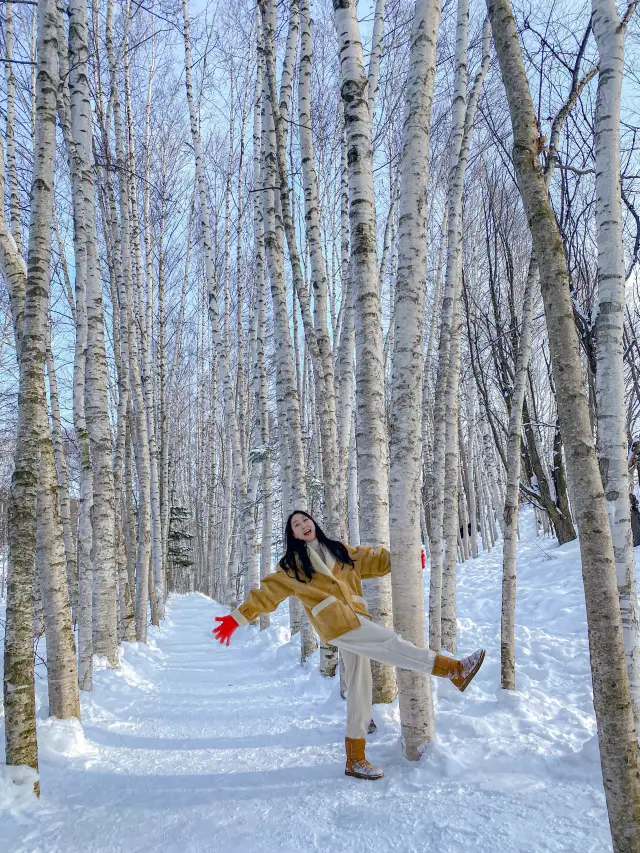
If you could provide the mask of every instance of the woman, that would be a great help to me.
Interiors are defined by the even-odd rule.
[[[257,618],[260,614],[273,612],[289,596],[294,595],[300,600],[313,626],[323,641],[337,646],[342,652],[347,690],[346,775],[367,779],[379,779],[384,775],[381,769],[370,764],[365,757],[365,736],[371,716],[372,692],[371,659],[405,669],[431,674],[450,679],[460,691],[464,691],[483,663],[485,652],[480,650],[460,661],[414,645],[388,629],[371,621],[362,592],[361,580],[382,577],[390,572],[390,553],[384,548],[374,549],[367,546],[352,547],[328,538],[310,515],[302,511],[294,511],[288,518],[286,526],[286,552],[275,571],[264,578],[259,589],[252,590],[243,604],[229,615],[215,618],[220,624],[212,631],[218,640],[228,645],[233,631]]]

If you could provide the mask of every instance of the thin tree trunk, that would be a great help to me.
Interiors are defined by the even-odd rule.
[[[477,499],[475,487],[475,459],[473,450],[476,427],[476,399],[475,390],[470,390],[468,396],[469,432],[467,442],[466,470],[465,474],[466,490],[468,498],[469,520],[471,531],[470,535],[471,555],[474,559],[478,556],[477,515]]]
[[[398,268],[394,304],[394,342],[391,397],[393,420],[390,448],[390,533],[394,626],[402,636],[419,647],[425,647],[425,623],[421,561],[420,513],[421,507],[421,438],[423,347],[427,218],[426,201],[429,171],[429,146],[436,45],[441,13],[440,0],[417,0],[413,19],[400,168]],[[435,724],[429,677],[424,674],[400,670],[397,675],[404,756],[415,761],[420,757],[423,745],[433,738]]]
[[[369,62],[368,77],[368,106],[371,126],[373,123],[375,100],[378,89],[380,62],[384,29],[384,24],[385,0],[376,0],[374,16],[374,24],[372,38],[372,44]]]
[[[189,22],[187,0],[183,0],[186,93],[190,117],[191,135],[193,144],[200,205],[200,222],[204,245],[205,271],[208,294],[208,313],[212,340],[218,356],[218,367],[223,392],[225,416],[233,459],[235,485],[237,494],[239,511],[244,514],[246,523],[242,529],[248,543],[252,538],[252,515],[246,512],[247,506],[246,476],[243,466],[240,437],[236,415],[232,374],[229,365],[228,352],[229,340],[222,337],[221,332],[213,247],[208,209],[206,180],[199,128],[192,88],[191,73],[192,66]],[[233,476],[229,470],[228,476]]]
[[[537,264],[531,255],[522,308],[522,323],[516,363],[513,390],[511,395],[507,447],[506,497],[504,505],[503,524],[503,565],[501,631],[501,688],[515,690],[515,615],[516,593],[516,558],[518,535],[519,489],[521,456],[522,413],[530,354],[531,354],[534,299],[538,276]]]
[[[75,541],[71,518],[71,504],[69,492],[69,483],[67,459],[64,449],[57,380],[54,361],[51,349],[51,335],[48,329],[47,334],[46,365],[51,405],[52,434],[58,482],[58,497],[64,540],[67,578],[67,582],[73,615],[77,612],[77,563]]]
[[[389,489],[388,454],[384,386],[384,364],[376,244],[372,163],[371,126],[368,102],[368,85],[365,70],[355,0],[333,0],[340,55],[340,85],[344,111],[347,146],[351,263],[349,276],[354,295],[356,350],[356,421],[360,534],[363,545],[389,545]],[[373,584],[365,583],[365,594],[373,619],[389,628],[393,625],[390,579],[384,579]],[[374,702],[391,702],[396,691],[393,667],[372,664],[374,680]]]
[[[4,648],[5,755],[7,765],[25,765],[38,771],[35,710],[33,638],[34,576],[36,545],[36,502],[38,483],[38,470],[43,421],[42,412],[46,412],[44,373],[50,265],[55,150],[56,94],[58,85],[57,16],[54,0],[39,0],[37,11],[37,80],[35,90],[36,109],[28,260],[24,293],[24,321],[21,340],[16,342],[19,355],[20,381],[18,403],[18,427],[13,472],[9,494],[8,517],[9,573]],[[39,794],[39,782],[34,787]]]
[[[341,202],[340,206],[341,226],[341,278],[343,297],[341,332],[337,348],[336,371],[340,404],[337,408],[339,471],[349,470],[349,476],[347,480],[342,477],[338,478],[340,512],[342,517],[342,534],[354,545],[359,544],[359,536],[353,539],[353,529],[358,527],[356,519],[358,510],[357,501],[357,479],[355,483],[355,494],[351,494],[352,474],[357,478],[357,466],[351,466],[352,435],[354,420],[355,373],[355,330],[353,289],[349,271],[349,220],[348,177],[346,136],[343,130],[341,149]],[[344,107],[340,100],[339,109],[343,120]],[[355,454],[355,443],[352,452]]]
[[[53,451],[45,402],[41,407],[39,428],[41,433],[38,494],[36,503],[37,515],[36,560],[41,594],[47,649],[47,682],[49,705],[49,715],[62,719],[80,716],[76,651],[69,592],[66,575],[66,562],[62,522],[58,500],[58,485]]]
[[[310,256],[311,275],[314,297],[314,317],[317,343],[322,363],[323,375],[315,377],[320,389],[319,413],[322,450],[322,479],[324,487],[324,521],[331,537],[340,536],[341,527],[339,515],[338,474],[338,450],[335,388],[332,350],[328,327],[327,308],[327,284],[320,238],[320,217],[311,123],[311,95],[312,39],[309,0],[301,0],[300,6],[301,28],[301,47],[299,81],[299,127],[305,203],[306,238]]]
[[[18,253],[23,254],[20,215],[20,202],[17,172],[17,167],[15,141],[15,83],[13,57],[13,3],[6,3],[5,7],[4,28],[6,60],[5,65],[5,75],[7,91],[6,114],[6,151],[8,171],[8,179],[10,222],[10,228]]]
[[[452,108],[449,181],[447,203],[447,225],[448,229],[446,270],[443,295],[438,356],[438,366],[433,409],[433,488],[431,496],[430,587],[429,622],[430,647],[439,650],[443,644],[442,610],[445,593],[443,587],[445,576],[443,545],[447,492],[445,481],[447,466],[449,471],[449,511],[455,514],[452,530],[457,531],[457,500],[451,466],[446,464],[447,430],[454,400],[457,377],[451,379],[457,309],[459,302],[460,255],[462,199],[462,176],[458,169],[463,140],[466,107],[467,71],[466,63],[468,22],[468,0],[459,0],[458,5],[456,37],[456,63],[455,84]],[[450,460],[455,457],[454,439],[449,429]],[[451,396],[449,413],[447,411],[447,390]],[[451,588],[448,597],[451,612]],[[447,542],[447,549],[453,543]]]
[[[490,60],[490,33],[488,20],[483,28],[481,65],[466,103],[468,12],[468,0],[459,0],[457,40],[457,82],[454,103],[455,110],[460,97],[463,118],[459,143],[454,143],[459,152],[450,174],[449,239],[445,285],[454,295],[449,357],[447,368],[445,407],[446,428],[445,435],[444,519],[443,530],[445,544],[441,617],[442,645],[452,653],[456,652],[456,542],[459,530],[458,505],[459,450],[458,445],[459,393],[460,374],[462,269],[461,265],[462,245],[462,195],[465,171],[468,159],[477,103]]]
[[[595,323],[597,367],[596,376],[597,426],[597,450],[612,534],[626,658],[636,731],[640,731],[640,633],[637,589],[632,540],[627,462],[624,349],[623,338],[625,302],[625,269],[622,228],[620,161],[620,122],[621,94],[624,66],[624,46],[625,26],[619,18],[614,0],[592,0],[592,20],[599,56],[599,69],[595,124],[596,209],[598,257],[598,310]]]
[[[152,86],[155,69],[155,39],[152,39],[151,61],[147,89],[147,100],[145,110],[145,141],[146,157],[144,192],[144,231],[146,262],[144,269],[141,261],[139,235],[142,229],[139,224],[135,177],[136,160],[134,142],[133,114],[131,106],[131,94],[129,52],[124,51],[124,69],[126,109],[128,134],[128,156],[132,202],[131,206],[133,231],[136,249],[136,294],[138,305],[138,323],[140,346],[140,370],[147,428],[149,455],[149,486],[151,529],[151,560],[150,593],[152,623],[157,627],[164,614],[164,603],[159,480],[157,438],[151,362],[151,343],[148,305],[153,299],[153,262],[150,227],[150,194],[149,163],[150,117]],[[166,215],[166,197],[162,194],[158,240],[161,253],[163,244]],[[159,263],[159,272],[163,275],[163,265]],[[128,13],[130,18],[132,9],[130,3]]]
[[[605,792],[615,853],[637,853],[640,849],[640,774],[638,770],[638,751],[624,650],[624,641],[618,596],[612,538],[582,379],[579,345],[573,314],[564,247],[538,161],[538,132],[535,113],[518,38],[518,34],[509,0],[486,0],[510,111],[514,139],[513,160],[539,266],[559,416],[565,445],[572,501],[577,518],[586,602],[594,698]]]
[[[116,556],[114,544],[115,510],[112,437],[108,412],[108,373],[104,332],[104,317],[97,240],[91,99],[88,75],[88,30],[86,4],[76,0],[69,0],[69,84],[72,135],[77,159],[77,189],[82,199],[84,252],[79,257],[86,265],[84,272],[84,288],[86,335],[86,357],[82,366],[82,375],[83,413],[91,458],[92,577],[85,577],[85,586],[95,583],[99,605],[95,614],[95,649],[80,651],[82,661],[90,650],[104,656],[111,666],[115,666],[117,645]],[[90,688],[91,672],[84,673],[81,666],[80,677],[81,687],[86,680]],[[92,598],[93,590],[89,588],[84,591],[87,603]]]

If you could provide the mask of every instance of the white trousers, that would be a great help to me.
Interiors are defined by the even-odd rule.
[[[347,692],[347,723],[346,736],[350,738],[364,738],[371,718],[372,694],[372,680],[370,660],[413,671],[431,674],[437,654],[428,648],[419,648],[396,634],[391,630],[359,616],[361,626],[332,641],[340,650],[342,654]]]

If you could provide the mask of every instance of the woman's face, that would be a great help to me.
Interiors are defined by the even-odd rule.
[[[295,513],[292,518],[291,523],[293,534],[296,539],[308,542],[316,540],[316,531],[314,522],[309,518],[301,513]]]

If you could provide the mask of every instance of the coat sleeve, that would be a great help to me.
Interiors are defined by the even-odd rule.
[[[289,577],[284,571],[279,570],[263,578],[259,588],[251,591],[243,604],[230,614],[240,626],[244,626],[255,619],[261,614],[274,612],[280,604],[292,594]]]
[[[389,550],[381,546],[375,549],[369,546],[358,546],[356,549],[355,559],[359,564],[361,579],[378,578],[387,575],[390,571],[390,554]]]

